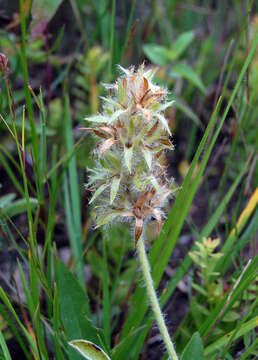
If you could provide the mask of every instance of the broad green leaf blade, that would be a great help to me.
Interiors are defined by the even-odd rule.
[[[194,84],[196,86],[204,93],[206,92],[206,91],[205,87],[200,78],[194,70],[193,70],[186,64],[182,62],[179,62],[173,66],[172,71],[177,73],[181,75],[184,78],[188,80]]]
[[[186,346],[181,357],[180,356],[180,360],[204,360],[204,350],[201,338],[198,332],[195,332]]]
[[[99,345],[99,333],[98,331],[87,318],[87,301],[86,295],[75,277],[59,259],[55,259],[55,272],[56,284],[59,296],[59,302],[60,314],[64,328],[65,335],[69,341],[75,338],[86,338]]]
[[[193,40],[194,38],[194,32],[192,31],[188,31],[181,34],[172,45],[170,50],[169,51],[169,56],[170,60],[174,60],[176,59],[183,53]]]
[[[169,63],[168,54],[167,56],[168,49],[163,46],[158,45],[154,44],[145,44],[143,47],[143,51],[147,57],[151,60],[152,63],[162,66],[166,65]]]
[[[172,61],[178,58],[190,44],[192,41],[194,37],[194,33],[191,31],[183,33],[179,36],[170,48],[167,48],[163,46],[154,44],[146,44],[143,46],[143,50],[147,57],[154,63],[162,66],[167,65]]]
[[[88,360],[111,360],[108,356],[100,347],[93,343],[89,341],[83,340],[74,340],[68,343],[71,346],[79,352],[82,356]]]

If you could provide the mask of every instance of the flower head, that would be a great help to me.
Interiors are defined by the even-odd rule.
[[[152,79],[156,71],[151,70],[145,70],[143,63],[137,71],[133,68],[127,69],[120,68],[124,74],[113,84],[104,86],[110,91],[111,96],[103,98],[103,112],[85,119],[93,123],[93,127],[84,128],[92,131],[100,140],[96,150],[97,156],[94,169],[89,169],[89,186],[94,193],[89,203],[95,203],[96,223],[97,227],[104,225],[115,220],[124,220],[133,221],[135,225],[135,242],[137,242],[143,231],[144,224],[152,218],[156,219],[160,232],[164,215],[164,206],[172,191],[173,180],[167,178],[166,173],[167,168],[165,158],[165,150],[172,150],[173,146],[169,138],[171,134],[164,112],[173,102],[167,102],[167,90],[153,84]]]

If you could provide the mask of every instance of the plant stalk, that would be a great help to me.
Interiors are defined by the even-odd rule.
[[[171,360],[178,360],[178,358],[174,348],[173,344],[169,335],[159,303],[154,287],[151,275],[149,263],[147,257],[143,240],[141,236],[136,245],[139,258],[142,269],[143,275],[147,290],[147,295],[151,304],[152,309],[160,331],[162,337],[166,347],[168,353]]]

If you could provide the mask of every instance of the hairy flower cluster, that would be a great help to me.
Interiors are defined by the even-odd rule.
[[[120,67],[123,74],[114,84],[104,86],[110,91],[111,96],[103,99],[103,112],[85,119],[93,123],[93,127],[85,128],[94,132],[100,140],[96,152],[98,156],[95,162],[95,167],[89,170],[89,187],[94,193],[90,201],[95,203],[96,225],[98,227],[117,220],[127,219],[135,224],[135,242],[136,244],[143,231],[144,224],[155,217],[160,232],[161,228],[165,204],[172,191],[173,180],[167,178],[166,173],[167,169],[165,155],[165,150],[172,150],[173,146],[169,138],[171,134],[167,121],[164,115],[165,109],[172,105],[173,101],[167,102],[167,90],[153,84],[152,80],[155,70],[145,70],[143,63],[136,71],[133,67],[128,70]]]

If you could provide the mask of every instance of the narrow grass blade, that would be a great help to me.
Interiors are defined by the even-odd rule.
[[[65,191],[66,195],[65,198],[65,202],[66,216],[70,218],[68,222],[69,230],[69,235],[74,257],[74,262],[77,263],[76,270],[80,282],[84,287],[84,281],[83,264],[82,260],[78,261],[82,252],[82,239],[81,218],[81,214],[80,193],[78,184],[78,180],[75,157],[74,156],[69,160],[68,167],[68,173],[69,183],[68,181],[64,183]],[[72,128],[72,121],[70,111],[70,105],[68,95],[64,93],[64,132],[66,151],[72,151],[74,144]]]
[[[221,250],[221,251],[224,255],[218,263],[215,270],[220,269],[221,272],[224,273],[224,270],[222,270],[229,256],[231,256],[231,250],[234,246],[234,242],[238,239],[238,235],[239,235],[252,214],[257,206],[258,202],[258,188],[257,188],[252,195],[245,208],[241,214],[237,222],[236,227],[232,230],[230,234],[226,240]]]
[[[115,25],[116,7],[116,0],[112,0],[112,10],[111,14],[110,31],[110,50],[109,69],[109,75],[110,79],[112,78],[112,74],[114,57],[114,45],[115,29]]]
[[[2,302],[0,305],[0,312],[1,314],[7,322],[10,329],[14,335],[27,359],[30,360],[32,360],[32,356],[29,353],[27,344],[27,342],[25,346],[24,340],[21,336],[18,330],[16,325],[10,317],[3,305],[2,306]]]
[[[26,44],[26,22],[24,10],[25,9],[23,0],[19,0],[21,32],[22,36],[21,43],[21,57],[23,73],[24,81],[24,89],[27,109],[28,113],[28,117],[31,129],[32,141],[33,156],[35,161],[36,167],[38,163],[39,165],[38,142],[36,128],[34,120],[34,115],[31,94],[28,86],[29,82],[28,67],[26,49],[27,45]],[[36,172],[38,175],[38,168]]]
[[[0,332],[0,345],[2,349],[4,357],[5,360],[12,360],[7,346],[3,335],[1,329]]]
[[[103,283],[103,325],[105,340],[107,346],[110,351],[111,339],[111,312],[112,314],[110,300],[109,283],[108,262],[107,255],[106,241],[104,237],[103,242],[103,266],[102,271],[103,275],[102,279]]]
[[[256,276],[256,272],[258,263],[258,257],[254,258],[245,270],[244,273],[240,274],[238,281],[235,287],[232,287],[231,292],[225,294],[224,298],[220,301],[216,307],[205,321],[199,330],[202,337],[207,336],[213,327],[216,322],[223,319],[227,312],[232,306],[236,300],[240,298],[244,290],[248,288],[248,287],[254,280]],[[231,294],[231,296],[228,295]]]
[[[0,289],[0,297],[7,308],[14,317],[22,331],[28,342],[32,348],[35,353],[38,354],[37,348],[36,345],[31,336],[24,326],[23,325],[16,313],[14,309],[7,296],[3,290],[1,286]]]
[[[241,356],[239,360],[246,360],[250,359],[250,357],[251,355],[258,356],[258,350],[257,352],[258,346],[258,338],[255,339],[253,343],[249,346]]]
[[[21,195],[22,196],[24,196],[24,191],[22,187],[19,182],[15,173],[11,168],[8,162],[5,157],[4,153],[0,152],[0,162],[4,169],[8,175],[8,176],[17,190]],[[1,147],[0,149],[2,150]]]
[[[232,332],[230,332],[213,343],[205,348],[204,353],[205,356],[208,356],[212,354],[217,350],[220,349],[227,344],[228,339],[231,335]],[[257,316],[243,324],[235,336],[234,339],[236,339],[242,336],[258,326],[258,316]]]

